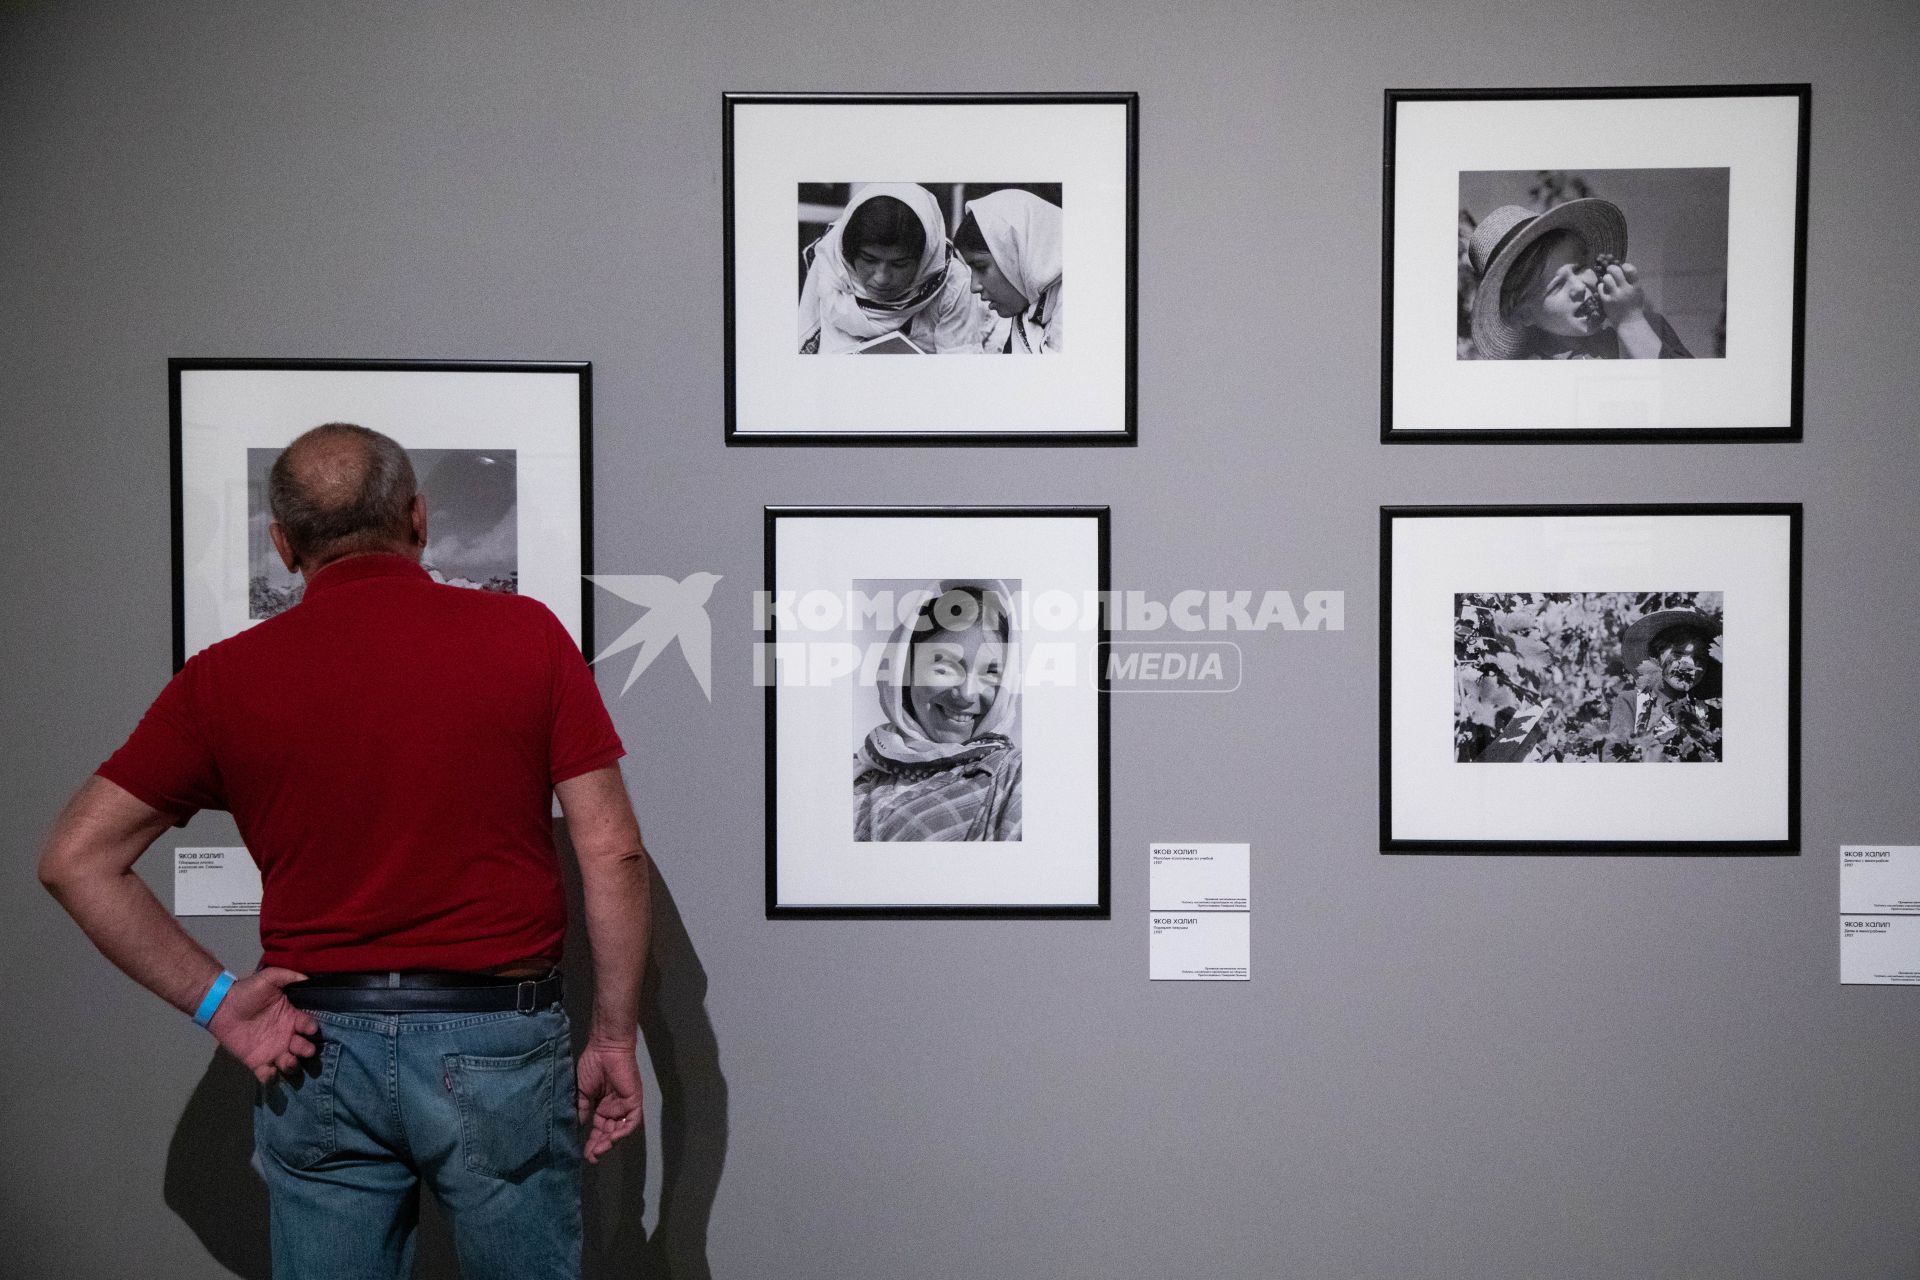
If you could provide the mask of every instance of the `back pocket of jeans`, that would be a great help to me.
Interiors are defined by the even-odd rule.
[[[309,1169],[336,1152],[335,1093],[342,1043],[323,1039],[317,1056],[306,1058],[291,1076],[280,1076],[258,1090],[255,1111],[256,1144],[288,1168]]]
[[[461,1117],[464,1163],[470,1171],[505,1180],[519,1180],[545,1162],[549,1157],[554,1108],[553,1080],[556,1058],[556,1043],[550,1039],[523,1054],[509,1057],[445,1054],[445,1064]]]

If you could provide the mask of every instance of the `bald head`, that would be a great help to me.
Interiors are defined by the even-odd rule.
[[[278,533],[275,539],[290,567],[309,572],[343,556],[369,552],[417,552],[424,539],[424,527],[416,529],[416,478],[405,449],[386,435],[352,424],[331,422],[302,434],[277,457],[269,476],[269,504]]]

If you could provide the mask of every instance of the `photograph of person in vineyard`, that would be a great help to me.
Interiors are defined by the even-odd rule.
[[[1621,665],[1635,675],[1634,685],[1616,695],[1609,722],[1608,746],[1626,758],[1629,750],[1657,744],[1664,752],[1679,745],[1688,749],[1681,754],[1646,758],[1717,761],[1720,736],[1720,624],[1716,619],[1693,609],[1670,609],[1645,616],[1628,627],[1621,637]]]
[[[1476,763],[1549,762],[1715,762],[1722,758],[1721,728],[1722,596],[1719,592],[1591,592],[1583,593],[1464,593],[1455,597],[1455,760]]]

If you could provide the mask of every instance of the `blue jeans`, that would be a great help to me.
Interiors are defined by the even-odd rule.
[[[355,1014],[316,1011],[318,1052],[298,1075],[258,1089],[254,1111],[256,1152],[270,1195],[274,1280],[383,1280],[411,1276],[420,1184],[430,1186],[451,1224],[463,1280],[576,1280],[581,1253],[580,1136],[574,1113],[574,1070],[568,1020],[559,1005],[537,1013]]]

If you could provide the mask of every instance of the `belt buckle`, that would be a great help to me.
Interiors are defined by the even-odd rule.
[[[518,983],[516,988],[515,1011],[523,1015],[531,1015],[537,1012],[537,995],[538,981],[533,979],[524,979]]]

